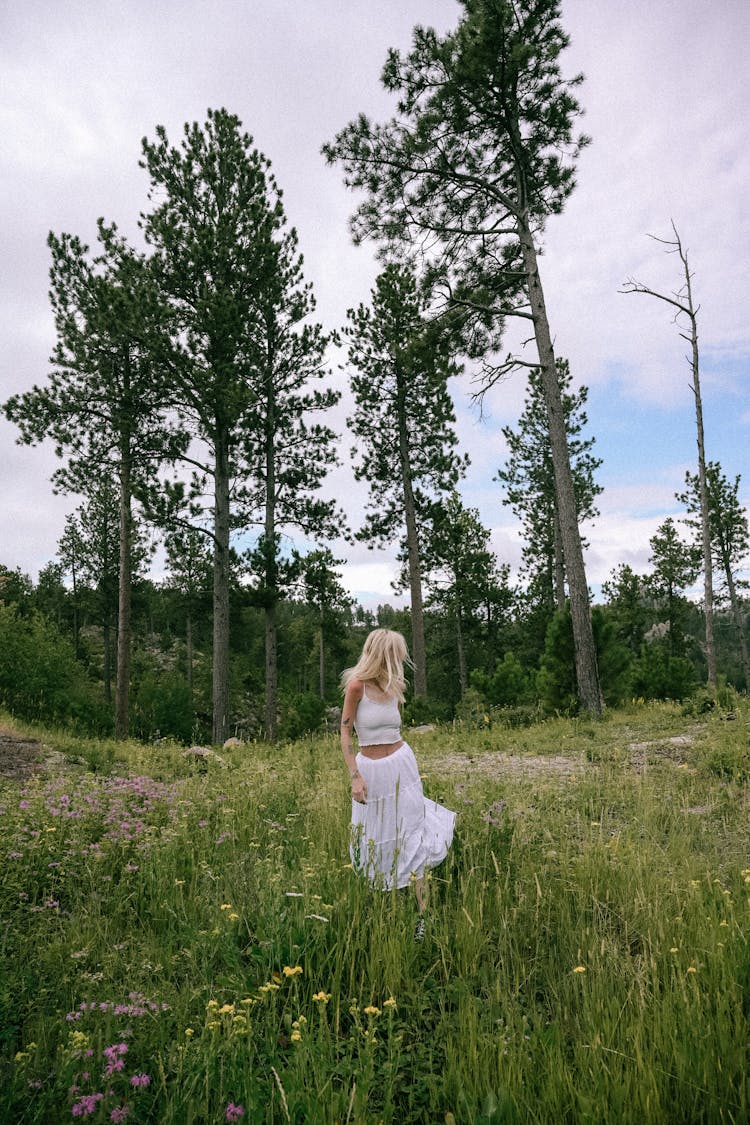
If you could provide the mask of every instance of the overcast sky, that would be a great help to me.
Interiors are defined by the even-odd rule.
[[[707,454],[731,477],[742,473],[742,502],[750,500],[750,336],[749,79],[750,5],[746,0],[563,0],[563,21],[572,38],[563,69],[587,75],[580,94],[593,143],[580,160],[577,191],[546,232],[542,276],[558,354],[568,357],[576,381],[589,385],[589,429],[602,459],[600,517],[588,533],[588,579],[595,589],[620,561],[647,570],[650,538],[665,516],[680,514],[673,495],[696,462],[694,410],[685,350],[666,306],[649,298],[617,294],[631,274],[662,291],[679,287],[678,262],[646,235],[668,236],[673,219],[689,252],[699,313]],[[320,155],[320,147],[361,110],[381,120],[393,109],[378,80],[388,46],[408,47],[414,23],[451,29],[462,8],[452,0],[251,0],[54,0],[7,0],[0,8],[0,66],[4,80],[0,111],[0,334],[0,400],[44,380],[55,334],[49,308],[47,233],[68,231],[93,242],[97,216],[105,216],[136,240],[138,213],[146,207],[147,176],[138,166],[141,138],[162,123],[175,143],[186,120],[205,120],[206,108],[224,106],[238,115],[274,168],[315,289],[319,317],[329,329],[342,324],[347,308],[367,299],[377,271],[371,247],[352,247],[347,227],[354,201]],[[75,498],[53,496],[48,480],[56,464],[52,448],[16,446],[16,428],[0,419],[0,563],[33,574],[52,557]],[[462,490],[465,502],[478,508],[500,558],[517,566],[522,548],[517,526],[493,478],[505,455],[500,428],[518,419],[525,385],[519,374],[496,390],[482,421],[470,405],[465,381],[454,385],[460,437],[473,462]],[[347,587],[367,604],[389,600],[394,554],[338,545]],[[350,521],[356,527],[367,495],[344,463],[329,486],[348,500]],[[349,403],[344,399],[337,417],[342,432]]]

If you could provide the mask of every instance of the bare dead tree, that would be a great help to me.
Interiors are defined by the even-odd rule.
[[[685,357],[690,367],[696,414],[701,533],[704,581],[705,640],[707,664],[707,677],[709,686],[715,689],[717,684],[716,661],[713,631],[713,586],[711,541],[702,402],[700,383],[697,315],[701,307],[694,304],[692,288],[693,274],[689,268],[687,251],[683,245],[675,225],[671,220],[673,239],[663,239],[653,235],[648,236],[667,247],[667,253],[678,254],[685,280],[678,290],[668,293],[661,293],[631,278],[626,281],[620,292],[625,294],[638,293],[652,296],[672,306],[675,310],[673,321],[678,327],[680,337],[690,344],[691,353]]]

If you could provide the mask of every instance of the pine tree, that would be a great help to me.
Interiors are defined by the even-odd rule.
[[[255,402],[245,432],[244,448],[251,484],[256,488],[263,529],[256,548],[248,556],[256,581],[255,596],[264,609],[266,662],[266,737],[273,742],[277,736],[278,672],[276,608],[281,597],[298,576],[301,567],[296,552],[281,551],[281,535],[295,531],[316,542],[343,533],[343,523],[334,501],[326,501],[316,495],[331,465],[336,461],[334,432],[319,419],[339,401],[339,391],[321,385],[330,376],[322,364],[329,338],[310,317],[315,307],[311,287],[304,283],[295,230],[291,230],[274,243],[276,262],[272,280],[260,296],[257,344],[262,354],[257,370],[251,374]]]
[[[502,431],[510,455],[496,478],[506,485],[505,501],[522,523],[525,542],[523,553],[524,567],[530,586],[541,599],[548,615],[565,608],[565,569],[553,463],[543,386],[539,370],[531,370],[524,409],[515,427],[505,426]],[[594,500],[603,489],[594,481],[594,473],[602,462],[591,453],[595,439],[580,437],[587,423],[585,408],[589,391],[584,385],[576,391],[571,389],[572,380],[567,359],[557,359],[557,369],[579,522],[594,519],[598,514]]]
[[[163,321],[167,327],[160,342],[159,357],[169,369],[173,403],[188,433],[195,439],[183,463],[194,471],[189,491],[178,482],[171,488],[172,512],[162,510],[162,521],[179,520],[204,530],[213,545],[213,740],[222,743],[229,733],[229,604],[231,535],[256,521],[263,497],[247,463],[247,435],[255,431],[259,373],[266,371],[268,341],[263,322],[265,293],[278,291],[279,245],[284,219],[280,193],[266,158],[259,153],[235,116],[222,109],[208,112],[206,124],[186,124],[180,147],[170,145],[165,128],[158,126],[155,141],[143,140],[143,163],[150,177],[152,210],[143,217],[144,234],[153,251],[151,266],[160,290]]]
[[[733,484],[724,474],[719,463],[710,461],[705,467],[705,487],[713,561],[725,584],[725,594],[728,598],[739,642],[741,663],[746,688],[750,687],[750,664],[744,616],[737,589],[749,585],[738,578],[738,573],[746,562],[750,547],[750,538],[747,515],[739,500],[740,475],[736,476]],[[693,530],[702,547],[702,496],[700,475],[686,472],[686,491],[676,496],[686,507],[691,517],[685,521]]]
[[[469,673],[466,649],[467,627],[490,601],[498,602],[494,592],[507,587],[509,567],[499,567],[489,542],[489,531],[481,525],[478,511],[464,507],[458,494],[454,492],[437,505],[429,530],[425,537],[424,570],[431,603],[449,613],[454,624],[460,688],[462,698],[469,686]]]
[[[650,540],[651,552],[650,561],[655,569],[649,577],[649,584],[654,593],[666,603],[669,647],[670,655],[679,655],[683,646],[681,593],[695,580],[700,566],[699,556],[692,545],[681,541],[673,517],[667,517]]]
[[[165,388],[161,370],[148,345],[155,310],[153,290],[143,256],[133,252],[116,229],[98,221],[99,253],[91,259],[88,248],[75,236],[50,234],[48,241],[52,256],[50,296],[55,317],[57,340],[48,382],[6,402],[5,415],[21,427],[21,441],[34,445],[49,437],[55,442],[57,455],[67,460],[53,476],[57,488],[94,497],[103,477],[117,479],[119,542],[115,730],[118,737],[126,737],[128,730],[131,636],[131,562],[133,533],[132,495],[180,445],[182,438],[164,420]]]
[[[454,487],[467,461],[456,454],[455,416],[447,382],[458,370],[446,334],[428,320],[413,270],[392,263],[378,276],[370,305],[349,311],[349,362],[354,371],[351,383],[357,408],[347,423],[359,443],[352,451],[357,479],[367,481],[370,493],[365,522],[356,536],[372,545],[399,542],[406,557],[412,621],[412,655],[414,662],[414,695],[426,696],[426,676],[423,614],[421,525],[430,518],[434,502]]]
[[[329,548],[313,551],[306,555],[303,561],[304,590],[306,599],[316,612],[318,625],[319,663],[319,693],[322,700],[326,698],[326,635],[333,622],[352,606],[352,599],[345,591],[334,568],[341,563],[335,558]]]
[[[373,125],[363,114],[323,149],[329,160],[343,163],[347,184],[366,193],[353,219],[354,238],[375,237],[386,241],[385,253],[422,251],[430,262],[431,276],[442,284],[447,317],[460,332],[467,353],[482,356],[499,347],[507,320],[517,316],[532,324],[538,358],[529,362],[517,354],[484,366],[487,386],[518,366],[539,367],[545,396],[562,541],[568,575],[578,690],[583,706],[598,715],[602,705],[584,564],[556,363],[538,263],[540,237],[548,216],[561,211],[575,184],[574,163],[587,138],[573,135],[580,109],[574,92],[582,77],[565,80],[560,73],[559,56],[569,41],[560,23],[560,0],[462,0],[464,14],[456,30],[440,39],[434,30],[416,27],[408,56],[391,50],[381,78],[386,89],[398,95],[398,117],[383,125]]]

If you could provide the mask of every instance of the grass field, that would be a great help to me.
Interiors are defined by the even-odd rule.
[[[86,742],[55,732],[34,732],[57,753],[45,772],[31,779],[5,781],[0,790],[1,1122],[57,1122],[71,1120],[175,1123],[260,1122],[633,1123],[749,1122],[750,708],[695,718],[673,705],[632,706],[595,723],[558,719],[523,730],[441,730],[413,735],[427,794],[458,810],[456,842],[448,860],[434,873],[427,939],[414,945],[415,904],[412,892],[374,893],[360,883],[348,864],[348,779],[335,738],[314,739],[279,748],[248,744],[203,759],[178,747]]]

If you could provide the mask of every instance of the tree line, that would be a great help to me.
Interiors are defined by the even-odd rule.
[[[465,0],[459,26],[444,37],[418,26],[409,53],[389,52],[381,81],[398,99],[398,117],[379,125],[360,115],[323,149],[361,196],[352,221],[353,237],[375,239],[382,267],[368,304],[349,311],[344,328],[331,331],[316,321],[314,298],[270,163],[230,111],[211,110],[173,145],[162,127],[141,145],[150,205],[141,216],[142,248],[130,246],[115,224],[99,220],[94,251],[73,234],[50,234],[50,290],[57,340],[47,380],[3,405],[25,442],[53,441],[61,460],[53,485],[83,498],[58,547],[57,621],[71,635],[74,657],[85,658],[113,705],[115,734],[124,738],[131,726],[131,686],[144,690],[136,663],[151,646],[162,650],[174,626],[151,628],[178,599],[184,622],[183,698],[195,710],[195,668],[210,654],[210,707],[202,694],[197,727],[220,743],[242,722],[273,740],[279,733],[280,700],[306,663],[291,656],[288,638],[317,624],[317,699],[332,695],[325,650],[338,635],[342,653],[373,616],[348,604],[329,544],[353,536],[372,545],[399,544],[414,664],[413,705],[425,715],[437,697],[453,708],[473,689],[497,706],[506,703],[496,677],[511,677],[525,704],[535,695],[597,714],[645,657],[646,622],[658,627],[667,606],[664,684],[694,676],[703,657],[688,651],[690,613],[680,599],[701,563],[668,520],[652,547],[657,586],[623,569],[612,578],[607,616],[591,611],[580,524],[596,515],[598,460],[585,430],[586,388],[575,389],[567,361],[554,353],[539,266],[539,244],[548,215],[560,213],[575,184],[576,159],[589,139],[576,131],[580,77],[564,78],[558,60],[567,43],[556,0]],[[469,369],[479,399],[514,369],[528,372],[527,404],[517,427],[503,430],[510,454],[497,473],[526,536],[522,585],[511,589],[508,568],[494,557],[477,513],[465,507],[458,488],[468,460],[458,449],[449,380]],[[747,524],[733,483],[705,457],[700,413],[698,478],[686,480],[685,503],[699,524],[706,592],[704,621],[709,683],[717,685],[711,567],[714,557],[726,581],[745,686],[748,648],[738,575],[747,550]],[[331,346],[344,345],[355,409],[348,420],[355,477],[368,482],[368,507],[360,525],[321,489],[339,454],[331,413],[341,396],[328,366]],[[257,720],[257,666],[247,684],[254,706],[238,710],[235,675],[262,635],[263,717]],[[144,574],[155,535],[164,542],[170,578],[158,588]],[[527,323],[537,354],[503,352],[506,332],[514,322]],[[440,659],[457,669],[457,691],[441,685]],[[695,327],[690,273],[678,239],[690,299],[681,305]],[[91,649],[91,627],[100,630],[101,668]],[[137,601],[146,591],[151,616],[145,625]],[[696,333],[693,388],[700,408]],[[627,291],[652,292],[632,281]]]

